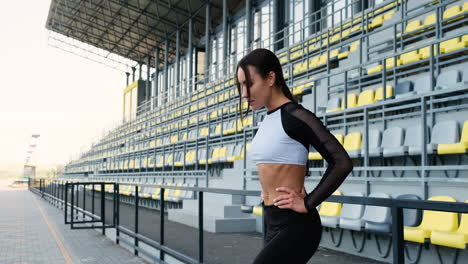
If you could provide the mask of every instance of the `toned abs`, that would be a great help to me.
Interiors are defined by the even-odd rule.
[[[300,193],[303,187],[305,174],[306,166],[302,165],[284,164],[265,163],[261,164],[257,164],[258,172],[262,188],[263,197],[265,205],[271,205],[275,202],[272,201],[278,196],[287,193],[280,191],[276,191],[275,189],[282,186],[291,188]]]

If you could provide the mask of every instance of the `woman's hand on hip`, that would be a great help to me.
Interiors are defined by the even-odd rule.
[[[300,194],[299,193],[292,189],[288,187],[279,187],[275,189],[278,191],[286,192],[288,194],[284,194],[277,197],[273,200],[275,206],[276,206],[282,209],[286,209],[287,208],[300,213],[308,213],[307,209],[305,208],[304,201],[304,196],[303,192],[305,192],[305,191],[304,187]]]

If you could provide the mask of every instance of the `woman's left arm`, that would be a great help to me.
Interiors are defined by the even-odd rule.
[[[329,197],[343,182],[353,168],[352,162],[347,152],[335,137],[330,132],[316,115],[298,104],[289,104],[285,109],[287,113],[297,119],[300,124],[300,132],[299,139],[314,147],[322,156],[327,161],[328,166],[320,181],[313,191],[301,199],[302,196],[292,189],[285,187],[280,187],[276,190],[286,192],[289,194],[277,197],[276,201],[279,208],[290,208],[299,212],[307,212],[311,209],[317,206]],[[302,204],[297,204],[302,201]]]

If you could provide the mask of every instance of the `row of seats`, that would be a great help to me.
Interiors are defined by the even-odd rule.
[[[194,192],[190,190],[172,189],[166,189],[164,193],[164,201],[173,202],[180,202],[187,199],[194,199]],[[156,200],[160,200],[160,196],[161,188],[157,187],[143,186],[139,186],[139,197],[149,199]],[[135,186],[131,185],[126,185],[122,182],[119,186],[119,194],[125,196],[131,196],[135,197]],[[164,184],[170,186],[194,187],[194,184],[172,183],[167,183],[159,182],[156,184]],[[107,184],[109,185],[105,185],[105,193],[114,193],[114,185]],[[101,185],[97,184],[94,189],[96,191],[101,191]],[[93,186],[89,185],[85,189],[91,190]]]
[[[332,62],[348,58],[350,53],[356,51],[359,45],[360,41],[359,40],[354,42],[349,45],[339,48],[331,50],[328,54],[326,51],[318,55],[312,57],[305,61],[294,64],[292,73],[296,77],[304,73],[308,70],[313,70],[322,66],[326,66],[327,62]],[[289,77],[289,71],[284,73],[285,78]]]
[[[397,126],[389,127],[382,132],[378,129],[369,129],[369,157],[393,157],[409,155],[410,156],[422,154],[421,138],[420,140],[421,131],[421,127],[418,123],[407,128],[405,134],[405,129]],[[459,125],[456,120],[447,120],[436,123],[432,129],[432,133],[429,133],[429,126],[427,130],[428,142],[426,149],[428,154],[437,154],[441,155],[448,154],[465,154],[468,150],[468,120],[463,123],[462,133],[460,137]],[[364,156],[364,150],[365,144],[362,144],[362,133],[358,132],[353,132],[348,134],[344,137],[340,134],[334,134],[335,138],[341,143],[351,158],[358,158]],[[309,160],[322,160],[323,158],[319,152],[309,152]]]
[[[465,249],[468,242],[468,214],[461,214],[461,222],[458,221],[458,213],[426,210],[421,214],[421,210],[411,209],[403,209],[404,231],[404,239],[411,242],[424,243],[429,242],[433,244],[456,248]],[[373,206],[358,204],[346,204],[324,201],[320,206],[319,213],[321,220],[322,226],[332,228],[338,228],[357,231],[365,231],[370,233],[385,234],[390,234],[392,225],[391,211],[390,207]],[[456,202],[455,199],[449,196],[434,196],[427,200],[432,201]],[[419,196],[412,194],[397,195],[396,199],[415,200],[421,200]],[[379,198],[392,199],[391,195],[384,193],[372,193],[367,197],[374,198]],[[263,214],[262,206],[254,206],[252,213],[259,216]],[[346,194],[347,196],[364,197],[364,194],[360,192],[351,192]],[[341,191],[337,190],[332,195],[344,195]]]
[[[92,156],[88,159],[99,158],[103,158],[109,156],[127,153],[140,150],[145,150],[168,146],[185,142],[191,142],[204,139],[207,137],[215,137],[223,135],[224,136],[242,132],[244,128],[251,127],[253,124],[253,116],[248,116],[243,121],[239,118],[236,120],[225,121],[223,124],[219,123],[213,123],[211,127],[202,127],[198,129],[198,138],[196,128],[192,129],[188,131],[172,133],[169,135],[163,137],[150,140],[146,138],[137,138],[131,141],[130,140],[117,142],[113,148],[108,149],[104,149],[94,156]]]
[[[401,66],[415,63],[430,58],[430,50],[431,46],[427,46],[422,48],[407,52],[395,57],[385,58],[385,64],[386,70],[390,70],[396,66]],[[439,51],[437,50],[437,46],[434,47],[434,55],[440,54],[444,54],[457,51],[468,47],[468,35],[462,35],[464,36],[454,38],[444,41],[440,42]],[[367,75],[375,74],[383,71],[383,65],[379,63],[371,64],[367,71],[366,70]]]
[[[130,158],[124,158],[110,161],[106,163],[97,164],[99,170],[103,171],[114,170],[148,169],[168,167],[183,167],[185,158],[185,166],[193,166],[197,163],[201,165],[210,164],[231,163],[237,160],[244,158],[244,144],[229,144],[224,146],[210,148],[208,155],[208,162],[206,159],[206,148],[199,148],[197,156],[195,149],[189,149],[185,152],[181,151],[176,151],[175,153],[169,152],[164,155],[150,156],[146,155],[142,157]],[[80,168],[70,168],[69,172],[78,172]],[[94,169],[91,165],[86,165],[85,169],[92,170]],[[250,149],[250,143],[246,143],[247,151]]]
[[[417,35],[427,31],[433,29],[436,22],[436,13],[425,14],[425,17],[422,23],[420,18],[415,19],[411,21],[406,25],[405,29],[402,34],[397,35],[405,37]],[[446,8],[442,16],[442,22],[452,22],[462,18],[461,14],[462,15],[468,11],[468,2],[464,2],[462,6],[456,5]]]
[[[327,29],[327,32],[323,33],[318,33],[316,37],[314,37],[292,47],[288,50],[279,52],[278,56],[282,64],[293,61],[309,53],[313,53],[322,50],[328,46],[331,46],[348,39],[353,36],[362,32],[362,15],[358,15],[351,19],[351,18],[336,27]],[[373,11],[367,12],[366,15],[368,22],[367,28],[370,30],[382,26],[384,21],[389,20],[395,13],[395,9],[397,1],[388,4]]]
[[[431,91],[431,83],[429,74],[417,78],[413,81],[410,80],[398,82],[394,90],[392,85],[387,85],[386,90],[386,99],[388,100],[402,98],[426,93]],[[383,96],[383,87],[375,89],[367,89],[358,94],[350,92],[347,96],[347,107],[348,109],[360,106],[369,105],[376,103],[384,99]],[[468,78],[468,76],[462,76],[459,70],[447,70],[437,76],[436,82],[434,90],[451,89],[455,89],[468,87],[468,81],[463,79]],[[336,96],[328,100],[325,112],[328,113],[346,109],[342,97]],[[323,108],[318,108],[323,111]]]

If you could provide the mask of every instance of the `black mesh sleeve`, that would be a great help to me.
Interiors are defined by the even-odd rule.
[[[313,191],[306,195],[304,199],[305,208],[309,211],[313,208],[317,206],[329,197],[343,182],[353,168],[352,162],[347,152],[335,137],[323,124],[319,118],[316,115],[299,104],[298,103],[285,105],[284,110],[290,114],[303,122],[303,130],[304,136],[308,144],[313,146],[322,156],[328,164],[328,166],[323,176],[318,184]]]

